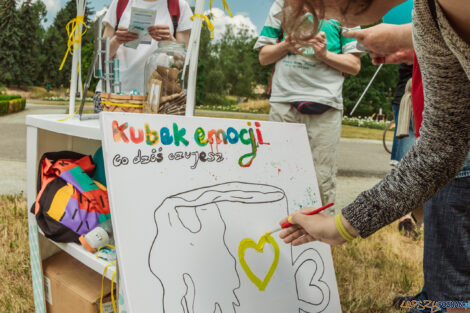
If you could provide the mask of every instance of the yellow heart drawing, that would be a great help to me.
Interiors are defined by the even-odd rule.
[[[279,261],[280,249],[274,238],[268,233],[261,237],[256,244],[251,238],[244,239],[240,242],[238,250],[239,261],[243,269],[250,280],[257,286],[260,291],[264,291],[276,269]],[[270,267],[268,272],[262,281],[253,273],[248,265],[245,260],[245,251],[249,248],[254,248],[258,253],[263,253],[263,249],[266,242],[272,245],[274,249],[274,259]]]

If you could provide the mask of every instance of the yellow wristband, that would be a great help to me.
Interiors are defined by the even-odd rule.
[[[349,234],[349,233],[344,226],[342,221],[341,218],[342,214],[340,213],[335,216],[335,225],[341,236],[347,241],[351,241],[355,238],[353,236]]]

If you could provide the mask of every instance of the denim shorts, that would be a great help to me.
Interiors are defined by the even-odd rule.
[[[423,264],[425,283],[430,301],[470,301],[470,176],[461,178],[456,178],[430,199],[424,206],[424,253]]]

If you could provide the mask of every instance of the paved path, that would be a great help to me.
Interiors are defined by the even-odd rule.
[[[357,194],[375,184],[390,170],[389,161],[389,155],[385,151],[379,141],[343,138],[340,145],[338,179],[337,202],[339,208],[352,201]],[[48,114],[65,113],[67,106],[59,105],[43,105],[27,104],[26,109],[21,112],[0,117],[0,194],[18,193],[25,190],[26,184],[26,168],[25,164],[26,136],[25,117],[29,114]],[[256,118],[251,116],[245,118]]]

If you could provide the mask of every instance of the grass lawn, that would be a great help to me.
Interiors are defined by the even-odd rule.
[[[423,243],[421,239],[415,241],[399,235],[396,223],[381,230],[366,240],[357,239],[350,243],[332,248],[343,313],[362,313],[403,312],[391,308],[391,303],[393,298],[400,295],[411,295],[417,293],[423,284],[422,269],[422,259]],[[0,304],[0,312],[17,313],[33,313],[34,309],[29,262],[27,215],[26,200],[19,196],[0,196],[0,275],[1,279]]]
[[[341,136],[343,138],[353,138],[362,139],[383,140],[383,130],[374,129],[347,125],[342,125],[342,129]],[[393,138],[393,132],[388,130],[387,135],[387,140],[392,142]]]

